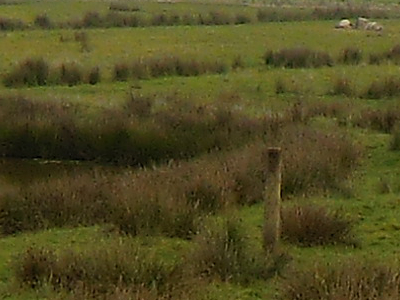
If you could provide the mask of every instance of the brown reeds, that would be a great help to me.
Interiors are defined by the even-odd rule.
[[[395,266],[361,259],[362,260],[353,260],[343,261],[333,264],[328,263],[324,264],[316,264],[306,269],[292,272],[287,278],[282,286],[283,294],[284,299],[297,300],[319,299],[324,300],[332,299],[337,300],[341,299],[358,300],[381,299],[389,300],[398,299],[400,295],[400,285],[399,268]]]

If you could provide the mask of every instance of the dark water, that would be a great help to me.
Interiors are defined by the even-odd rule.
[[[36,181],[67,175],[73,176],[73,174],[84,172],[89,172],[93,170],[115,173],[122,169],[111,165],[99,165],[93,162],[65,161],[61,161],[37,159],[22,159],[0,158],[0,181],[13,185],[28,185]]]

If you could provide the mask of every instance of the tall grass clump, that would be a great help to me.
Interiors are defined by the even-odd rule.
[[[76,31],[74,34],[74,40],[80,44],[81,48],[81,52],[89,52],[91,49],[89,41],[89,37],[87,33],[84,31]]]
[[[88,84],[94,85],[100,82],[101,80],[101,76],[100,69],[98,66],[94,66],[96,67],[91,68],[88,74],[86,80],[85,78],[85,82],[90,83]]]
[[[372,65],[380,65],[384,60],[385,62],[386,58],[384,54],[376,53],[370,53],[368,63]]]
[[[275,22],[298,21],[302,21],[310,19],[310,13],[305,10],[301,10],[295,7],[274,7],[270,6],[272,7],[258,9],[256,17],[259,22]]]
[[[394,76],[390,76],[385,78],[381,80],[376,80],[371,83],[367,88],[363,95],[362,96],[366,98],[375,99],[388,98],[396,96],[400,94],[400,80],[399,78]]]
[[[41,86],[46,85],[48,80],[49,74],[49,66],[47,62],[42,58],[28,58],[15,67],[12,71],[4,76],[3,81],[4,85],[8,87],[29,86]]]
[[[114,80],[119,81],[125,81],[130,78],[137,79],[145,79],[162,77],[167,76],[197,76],[208,73],[215,74],[219,74],[227,72],[230,69],[226,62],[217,60],[215,61],[201,61],[195,58],[180,57],[175,55],[161,55],[163,56],[158,56],[143,58],[139,58],[135,60],[130,64],[123,62],[115,64],[114,69]]]
[[[113,70],[113,79],[116,81],[127,81],[130,75],[130,69],[127,63],[116,63]]]
[[[397,64],[399,64],[400,62],[400,44],[397,44],[391,48],[386,55],[388,59]]]
[[[287,85],[286,81],[285,81],[281,78],[277,78],[275,81],[275,93],[278,94],[283,94],[289,91],[290,90],[288,86]]]
[[[65,85],[72,86],[77,85],[83,83],[83,72],[80,66],[79,66],[75,63],[62,63],[59,68],[59,83]]]
[[[104,27],[134,27],[145,26],[146,22],[144,18],[143,18],[139,15],[135,14],[131,14],[127,15],[123,13],[112,11],[111,11],[104,16],[104,23],[105,23]]]
[[[236,13],[234,20],[234,24],[247,24],[252,22],[253,21],[251,16],[248,15],[243,13],[238,13],[237,15]]]
[[[138,6],[132,6],[125,3],[117,2],[111,2],[109,5],[109,10],[119,11],[128,12],[133,12],[140,11],[140,7]]]
[[[36,16],[34,20],[34,25],[42,29],[50,29],[54,27],[54,25],[52,21],[50,19],[47,14],[40,14]]]
[[[339,62],[345,64],[351,65],[355,65],[359,64],[362,60],[362,51],[359,49],[355,47],[347,47],[341,51],[339,58]]]
[[[35,288],[45,285],[50,285],[57,289],[62,289],[68,292],[85,292],[88,296],[95,297],[103,296],[120,288],[131,288],[137,290],[145,288],[159,295],[167,294],[178,278],[174,274],[176,267],[172,265],[167,265],[160,258],[141,249],[137,246],[125,243],[114,245],[109,245],[104,249],[98,249],[90,248],[80,252],[69,250],[58,252],[45,248],[29,248],[14,262],[13,267],[16,280],[24,286]]]
[[[400,150],[400,123],[397,123],[397,124],[392,132],[391,136],[390,149],[393,150]]]
[[[334,95],[342,95],[347,97],[351,97],[355,95],[354,87],[353,86],[351,80],[350,80],[347,78],[341,77],[339,77],[335,79],[331,93]]]
[[[228,25],[233,23],[234,22],[234,18],[228,13],[222,10],[217,10],[219,11],[214,10],[216,11],[210,11],[208,16],[205,19],[204,18],[202,23],[205,25]]]
[[[231,217],[228,219],[219,220],[205,227],[194,240],[196,244],[195,249],[190,257],[195,273],[202,277],[209,278],[217,278],[223,281],[244,284],[260,279],[266,279],[274,275],[274,271],[279,271],[270,268],[272,265],[272,258],[263,256],[261,247],[256,251],[254,245],[250,244],[244,229],[241,225],[240,221]]]
[[[325,52],[316,51],[303,47],[297,47],[295,48],[285,48],[280,50],[274,51],[270,50],[265,53],[264,58],[265,64],[275,67],[294,68],[310,68],[326,66],[333,66],[333,61],[329,54]]]
[[[280,143],[284,149],[283,162],[283,173],[282,192],[284,196],[297,195],[309,195],[314,193],[339,192],[343,192],[344,186],[351,173],[359,164],[362,154],[362,150],[361,146],[354,143],[344,134],[331,132],[326,133],[305,128],[294,128],[288,127],[282,134]]]
[[[310,246],[332,244],[350,244],[354,243],[354,239],[351,233],[352,227],[352,223],[337,212],[330,212],[325,207],[321,207],[310,205],[297,205],[286,208],[282,210],[282,235],[285,240],[303,246]]]
[[[7,31],[18,30],[22,30],[27,28],[28,26],[22,20],[18,19],[13,19],[2,17],[0,17],[0,30]]]
[[[82,27],[87,28],[103,27],[104,21],[100,14],[96,11],[89,11],[84,14],[84,15],[81,22],[82,22]]]
[[[398,44],[397,44],[390,49],[390,50],[379,53],[371,53],[369,59],[369,63],[378,65],[384,62],[386,62],[390,61],[396,64],[400,64],[400,45]]]
[[[368,128],[386,133],[391,133],[395,127],[396,123],[400,122],[400,108],[397,106],[390,106],[384,109],[374,109],[370,108],[362,110],[359,113],[352,116],[352,123],[356,126],[363,128]]]
[[[51,66],[42,58],[28,58],[20,63],[10,72],[3,77],[3,84],[7,87],[35,86],[56,85],[60,84],[65,85],[72,86],[85,83],[96,84],[101,80],[99,67],[95,66],[89,70],[85,70],[75,63],[62,63],[59,67]]]
[[[341,262],[323,264],[319,263],[303,270],[293,271],[287,275],[287,279],[282,283],[282,299],[295,300],[307,300],[311,299],[330,300],[338,300],[342,299],[355,300],[385,299],[392,300],[400,298],[400,287],[399,266],[393,266],[393,262],[380,263],[362,260],[341,261]]]

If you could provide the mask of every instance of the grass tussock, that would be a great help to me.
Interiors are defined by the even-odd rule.
[[[386,56],[387,56],[387,58],[397,64],[400,63],[400,44],[397,44],[391,48],[388,52]]]
[[[184,58],[173,55],[164,55],[159,57],[140,58],[129,64],[125,62],[117,63],[114,67],[114,80],[119,81],[125,81],[130,78],[137,79],[145,79],[169,76],[196,76],[208,73],[215,74],[219,74],[227,72],[229,68],[228,64],[223,61],[200,61],[194,58]]]
[[[396,123],[396,125],[393,130],[392,132],[390,144],[390,149],[393,150],[400,150],[400,123]]]
[[[84,31],[76,31],[74,34],[74,40],[79,43],[81,48],[81,52],[90,52],[91,49],[89,41],[89,37],[87,33]]]
[[[275,91],[276,95],[289,93],[293,94],[298,95],[304,94],[304,90],[299,83],[294,80],[288,80],[281,77],[278,77],[275,81]]]
[[[400,64],[400,45],[396,43],[392,48],[387,51],[386,51],[379,53],[371,53],[369,57],[369,63],[372,64],[379,65],[385,62],[392,62],[396,64]]]
[[[397,106],[390,106],[385,109],[374,109],[370,108],[362,110],[358,114],[354,115],[352,119],[352,123],[356,126],[363,128],[368,128],[386,133],[390,133],[394,130],[395,126],[400,120],[400,108]]]
[[[109,5],[109,10],[127,12],[133,12],[140,11],[140,7],[135,5],[128,5],[127,3],[117,2],[111,2]]]
[[[331,93],[333,95],[339,95],[343,96],[350,97],[354,96],[356,93],[352,82],[349,78],[339,77],[335,79]]]
[[[34,25],[42,29],[50,29],[54,28],[55,25],[53,23],[50,19],[47,14],[40,14],[36,16],[34,20]]]
[[[113,74],[113,80],[116,81],[127,81],[130,76],[130,69],[128,64],[121,62],[114,65]]]
[[[337,212],[331,212],[326,209],[327,208],[310,205],[302,206],[297,205],[283,209],[282,214],[282,235],[285,240],[303,246],[309,246],[333,244],[354,244],[354,239],[351,233],[352,227],[352,223]]]
[[[256,247],[249,244],[247,236],[241,225],[239,220],[232,218],[217,221],[205,227],[194,240],[196,244],[195,249],[190,257],[195,273],[202,277],[209,278],[217,278],[222,281],[246,284],[255,280],[270,278],[285,265],[285,256],[276,257],[275,260],[271,257],[266,257],[261,248],[257,251]]]
[[[89,249],[79,252],[70,250],[59,252],[44,248],[28,248],[13,265],[16,280],[24,286],[35,288],[45,285],[49,285],[58,290],[62,289],[74,293],[84,293],[91,298],[102,297],[118,289],[130,289],[138,291],[145,289],[157,296],[166,295],[171,291],[173,285],[178,285],[177,280],[183,280],[174,275],[176,267],[166,264],[158,257],[145,251],[134,245],[118,244],[120,245],[110,245],[105,249]]]
[[[80,84],[82,84],[83,80],[83,76],[82,71],[80,66],[79,66],[75,63],[64,63],[60,65],[59,70],[60,71],[59,76],[59,83],[63,85],[74,86]]]
[[[400,79],[394,76],[390,76],[380,80],[373,81],[366,90],[362,96],[365,98],[374,99],[388,98],[398,96],[400,93]]]
[[[22,30],[27,28],[29,26],[26,24],[21,20],[19,19],[9,19],[11,18],[0,17],[0,30],[5,31]]]
[[[388,266],[381,263],[355,260],[357,261],[347,261],[334,264],[317,264],[306,270],[296,271],[290,273],[282,286],[283,294],[281,299],[296,300],[310,300],[308,299],[335,300],[345,299],[354,300],[366,300],[377,299],[394,300],[399,298],[400,294],[400,285],[399,268],[392,265]]]
[[[73,86],[85,83],[96,84],[101,81],[100,70],[98,66],[96,66],[88,70],[86,70],[77,64],[72,62],[68,63],[63,63],[56,67],[51,65],[42,58],[28,58],[17,65],[14,69],[4,76],[3,83],[6,87],[17,87],[26,86],[31,87],[35,86],[58,85],[64,85]],[[75,37],[85,45],[86,35],[76,34]]]
[[[351,65],[355,65],[359,64],[362,60],[362,53],[361,49],[354,47],[349,47],[342,50],[339,57],[339,62],[345,64]]]
[[[49,66],[47,62],[42,58],[28,58],[15,67],[16,68],[4,76],[3,80],[3,84],[8,87],[31,86],[42,86],[47,84],[49,75]]]
[[[348,178],[348,171],[356,167],[362,155],[362,151],[360,145],[356,145],[344,135],[337,133],[325,133],[303,128],[305,129],[294,129],[285,131],[281,143],[284,151],[283,158],[284,165],[283,174],[282,192],[284,196],[297,195],[309,195],[313,193],[335,191],[339,192],[343,191],[344,185]],[[318,147],[314,146],[318,143]]]
[[[270,50],[265,53],[264,58],[265,64],[275,67],[294,68],[310,68],[326,66],[333,66],[333,61],[329,54],[325,52],[317,51],[312,50],[304,47],[297,47],[295,48],[286,48],[276,51]]]

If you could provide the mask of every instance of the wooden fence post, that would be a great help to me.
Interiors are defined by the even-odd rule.
[[[264,221],[263,236],[264,248],[268,253],[272,253],[276,252],[279,241],[281,230],[281,214],[280,216],[281,207],[281,148],[273,147],[269,147],[264,155],[267,163],[266,170],[267,170],[266,177],[266,184],[264,194],[265,209],[264,216]]]

